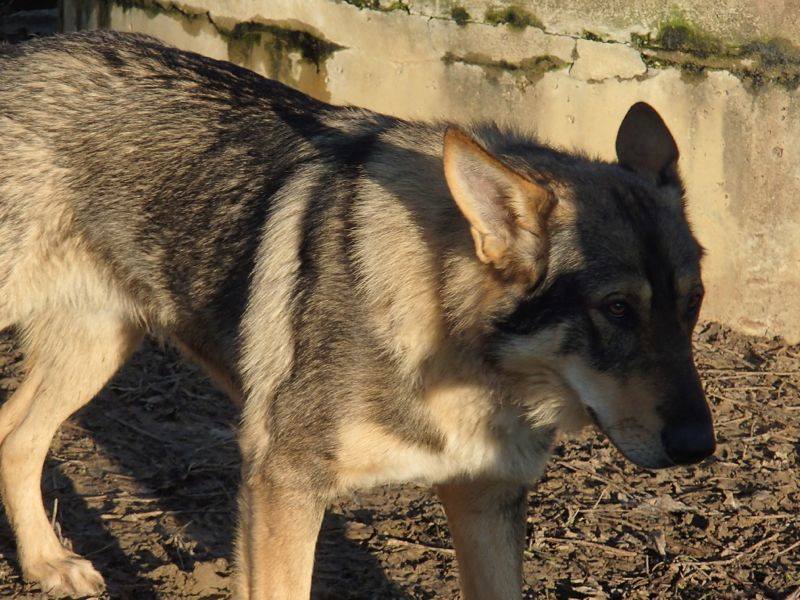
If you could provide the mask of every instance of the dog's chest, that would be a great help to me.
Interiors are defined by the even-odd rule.
[[[433,484],[463,477],[499,479],[522,483],[532,483],[540,477],[548,456],[553,433],[549,431],[535,431],[523,419],[518,409],[494,407],[487,398],[478,396],[469,390],[449,389],[426,398],[426,415],[437,432],[441,434],[442,444],[436,448],[415,443],[393,432],[390,426],[369,420],[352,420],[340,428],[336,468],[336,476],[342,489],[353,489],[388,483],[414,482]]]

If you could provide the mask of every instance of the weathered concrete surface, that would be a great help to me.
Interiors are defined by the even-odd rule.
[[[608,43],[579,39],[576,42],[574,63],[569,73],[573,78],[585,81],[600,81],[611,78],[629,79],[647,73],[647,68],[639,52],[629,46],[617,43]]]
[[[491,118],[535,132],[543,141],[612,159],[616,128],[630,104],[644,99],[661,111],[681,149],[680,166],[687,182],[691,220],[708,253],[704,263],[708,293],[703,317],[721,320],[748,332],[780,334],[800,341],[800,213],[795,206],[800,194],[800,103],[797,91],[766,76],[759,86],[719,67],[698,74],[660,65],[628,44],[579,39],[559,16],[584,5],[598,27],[639,27],[640,33],[653,32],[651,23],[637,12],[648,7],[667,10],[663,2],[624,2],[632,15],[622,24],[602,16],[618,1],[596,8],[587,0],[571,3],[569,11],[548,0],[536,3],[536,13],[548,32],[532,26],[520,30],[476,22],[460,25],[448,16],[456,3],[407,1],[408,10],[374,10],[331,0],[162,0],[137,8],[100,0],[64,0],[65,27],[102,27],[148,32],[178,46],[242,64],[331,102],[355,104],[404,117],[457,119]],[[769,18],[763,8],[759,18],[739,18],[761,7],[798,8],[794,0],[776,4],[725,0],[707,8],[703,18],[711,22],[720,10],[728,11],[716,20],[740,25],[742,39],[754,31],[797,35],[797,24]],[[486,2],[462,2],[470,14],[483,15]],[[681,3],[701,12],[701,2]],[[553,33],[557,22],[565,33]],[[615,38],[628,39],[616,28]]]
[[[642,33],[655,28],[659,23],[677,11],[686,15],[689,20],[709,32],[735,42],[749,39],[779,37],[800,40],[800,0],[655,0],[529,0],[497,0],[490,2],[483,0],[406,0],[406,4],[412,14],[436,17],[450,17],[453,7],[459,6],[466,10],[472,20],[484,22],[487,6],[520,6],[535,14],[548,32],[580,35],[586,31],[619,41],[628,41],[632,32]],[[381,0],[382,5],[391,6],[394,0]]]

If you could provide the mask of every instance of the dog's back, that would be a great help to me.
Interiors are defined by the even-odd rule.
[[[98,302],[113,296],[152,333],[175,335],[192,354],[215,353],[211,360],[229,360],[244,310],[262,228],[275,205],[275,194],[296,198],[298,210],[303,210],[310,185],[330,185],[357,158],[379,131],[394,120],[361,110],[329,106],[237,66],[169,48],[147,36],[97,32],[33,41],[0,53],[0,232],[0,326],[19,322],[35,301],[52,303],[52,297],[69,292],[67,285],[47,291],[54,278],[40,260],[53,263],[60,254],[70,251],[69,265],[75,264],[77,253],[92,281],[73,289],[95,289]],[[295,231],[287,230],[270,240],[271,249],[294,245]],[[72,306],[91,301],[86,298],[68,298]]]
[[[154,327],[175,326],[192,315],[229,331],[240,314],[230,314],[231,307],[243,308],[259,232],[270,206],[269,198],[303,162],[310,162],[321,153],[315,135],[324,136],[323,125],[310,119],[331,109],[293,91],[227,63],[215,62],[167,48],[148,37],[102,33],[37,40],[5,51],[0,60],[0,208],[6,215],[0,241],[2,283],[8,284],[10,254],[17,263],[31,251],[28,232],[34,222],[52,232],[51,238],[37,238],[37,243],[54,243],[61,235],[80,240],[88,254],[104,260],[108,276],[134,296],[142,316]],[[9,306],[2,318],[17,310]]]

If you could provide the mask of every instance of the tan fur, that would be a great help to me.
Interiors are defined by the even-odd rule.
[[[80,407],[91,400],[137,347],[150,320],[169,321],[169,315],[155,315],[148,319],[110,277],[106,270],[88,253],[81,240],[65,235],[73,218],[64,200],[69,193],[61,186],[58,169],[50,169],[34,175],[26,168],[17,176],[39,178],[36,195],[25,194],[25,213],[34,217],[24,236],[16,241],[16,259],[5,276],[0,295],[0,312],[9,323],[17,323],[25,353],[26,375],[16,392],[0,408],[0,488],[8,517],[16,534],[21,567],[26,578],[40,583],[44,591],[56,596],[94,596],[103,589],[103,580],[90,563],[61,547],[45,513],[40,487],[42,466],[51,440],[60,424]],[[45,161],[47,153],[33,136],[15,149],[21,161]],[[11,198],[27,189],[12,178],[0,186],[0,196]],[[212,374],[220,369],[205,361]],[[8,122],[0,122],[0,126],[14,129]],[[216,377],[224,385],[224,377]]]
[[[240,511],[238,558],[242,568],[237,575],[235,594],[236,600],[282,600],[308,598],[310,594],[315,545],[324,512],[323,506],[312,503],[297,489],[287,489],[255,477],[244,482],[240,496]]]
[[[617,378],[598,372],[585,363],[580,357],[570,356],[565,359],[562,368],[569,385],[588,407],[595,413],[600,425],[619,449],[631,460],[644,460],[650,456],[659,456],[663,451],[652,441],[659,439],[664,423],[657,410],[657,396],[650,382],[634,376],[623,384]]]
[[[293,363],[293,340],[290,315],[291,299],[299,266],[298,249],[301,243],[300,224],[306,206],[293,195],[279,192],[275,199],[275,225],[264,232],[262,250],[257,257],[253,286],[254,290],[243,320],[243,355],[248,359],[240,365],[244,379],[244,394],[267,399],[283,377],[287,377]],[[270,441],[268,433],[263,429],[264,413],[269,407],[260,402],[245,405],[240,436],[242,455],[257,463],[266,452]],[[306,177],[307,181],[312,182],[314,177]],[[302,173],[309,176],[315,173]]]
[[[534,385],[530,376],[518,391],[528,402],[505,401],[498,397],[490,379],[486,379],[482,385],[457,383],[458,370],[470,367],[451,361],[429,371],[422,400],[425,418],[443,438],[442,450],[429,449],[404,442],[363,415],[354,414],[338,433],[338,452],[336,468],[340,490],[346,491],[385,482],[403,482],[416,481],[432,483],[466,477],[476,479],[486,478],[513,481],[532,481],[540,476],[544,463],[541,447],[531,441],[536,439],[530,427],[558,427],[566,417],[559,409],[548,415],[534,412],[542,405],[547,406],[548,397],[559,403],[563,388],[553,387],[556,378],[547,376]]]
[[[91,399],[103,386],[141,341],[141,331],[110,313],[105,318],[95,315],[42,313],[25,327],[24,338],[28,348],[26,380],[10,403],[21,406],[27,404],[25,414],[12,427],[0,449],[0,483],[7,514],[16,533],[21,567],[26,577],[39,582],[44,590],[55,595],[96,595],[103,587],[102,579],[89,562],[79,558],[62,547],[55,535],[46,516],[40,490],[41,470],[52,437],[63,420]]]
[[[510,169],[459,129],[450,127],[445,133],[444,146],[444,170],[453,198],[470,225],[470,231],[478,258],[483,262],[505,270],[522,255],[526,256],[532,280],[537,280],[546,260],[548,244],[545,222],[554,205],[554,198],[549,190]],[[524,245],[527,252],[521,252],[519,247]]]
[[[93,397],[124,362],[141,340],[142,331],[139,325],[128,320],[131,313],[124,295],[110,285],[103,273],[75,240],[65,239],[59,233],[65,229],[64,217],[51,213],[50,221],[43,221],[21,244],[22,252],[1,292],[19,326],[26,355],[26,378],[0,411],[0,484],[7,514],[16,534],[22,572],[28,579],[39,581],[43,589],[54,595],[93,595],[103,588],[103,580],[89,563],[61,547],[46,516],[40,489],[41,471],[51,439],[61,422]]]
[[[216,357],[211,354],[202,354],[189,346],[178,339],[173,339],[173,341],[183,355],[201,367],[206,374],[219,389],[223,392],[240,408],[244,408],[244,394],[240,386],[233,375],[224,365],[220,360],[215,360]]]
[[[549,358],[556,355],[563,342],[565,325],[561,324],[544,330],[533,336],[529,336],[524,340],[511,340],[504,350],[503,359],[505,367],[519,376],[517,397],[522,398],[527,420],[532,426],[552,426],[564,431],[574,431],[590,423],[577,390],[564,377],[559,366]]]
[[[438,274],[436,265],[429,255],[419,252],[425,241],[403,204],[370,181],[366,187],[379,201],[358,205],[355,211],[355,221],[360,225],[355,243],[355,251],[358,264],[369,277],[364,280],[361,291],[370,303],[371,325],[406,373],[411,374],[418,371],[423,360],[435,352],[441,343],[445,332],[439,307],[440,303],[436,287]],[[399,240],[395,232],[401,230],[408,234]]]
[[[518,485],[489,481],[466,482],[457,481],[437,486],[437,491],[445,509],[458,560],[459,576],[463,600],[513,600],[519,598],[522,585],[522,560],[525,537],[525,489]]]

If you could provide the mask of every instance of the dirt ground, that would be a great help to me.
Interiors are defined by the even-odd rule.
[[[715,324],[704,324],[696,337],[698,359],[717,422],[719,449],[715,457],[696,467],[650,473],[627,463],[602,435],[589,431],[577,439],[561,441],[544,478],[529,495],[528,544],[525,560],[526,598],[784,598],[800,585],[800,488],[798,484],[800,349],[775,340],[741,337]],[[234,437],[236,411],[195,369],[182,363],[173,351],[148,344],[95,401],[62,426],[46,466],[43,487],[56,530],[75,550],[92,560],[108,582],[108,598],[227,598],[239,460]],[[395,486],[366,491],[342,500],[329,510],[318,546],[313,595],[315,599],[400,599],[457,598],[457,572],[443,511],[429,490],[413,486]],[[11,533],[5,519],[0,519],[0,597],[36,598],[35,589],[21,582]],[[0,340],[0,389],[7,394],[18,384],[20,357],[11,338]]]

